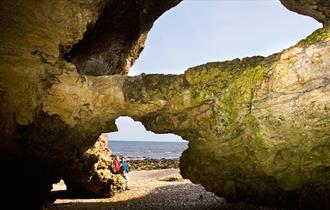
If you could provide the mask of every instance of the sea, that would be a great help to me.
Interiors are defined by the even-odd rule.
[[[148,158],[155,159],[163,159],[161,158],[170,159],[175,159],[180,157],[183,151],[188,148],[188,141],[177,142],[173,142],[143,141],[117,141],[113,140],[109,142],[109,147],[112,151],[112,154],[115,155],[123,156],[129,159],[144,159]]]

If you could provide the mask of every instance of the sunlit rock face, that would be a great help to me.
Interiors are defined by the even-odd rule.
[[[200,183],[208,190],[233,202],[243,201],[274,206],[290,206],[309,209],[323,209],[329,205],[330,181],[329,167],[330,159],[330,114],[329,110],[330,94],[330,27],[326,26],[295,46],[269,57],[254,57],[231,61],[210,63],[189,69],[182,75],[177,76],[155,75],[148,75],[125,79],[124,88],[126,107],[137,106],[132,110],[128,110],[128,115],[141,122],[150,130],[161,133],[173,132],[189,140],[189,147],[180,159],[181,174],[195,183]]]
[[[157,17],[180,1],[164,0],[153,3],[145,1],[37,1],[1,1],[0,70],[0,98],[1,162],[8,170],[0,175],[7,202],[18,199],[17,190],[32,205],[38,205],[47,200],[51,184],[63,178],[71,192],[96,196],[111,196],[122,187],[122,178],[108,171],[110,153],[107,149],[107,137],[99,134],[116,130],[115,119],[121,116],[130,116],[142,122],[148,129],[158,133],[175,133],[189,141],[189,149],[182,155],[180,166],[182,175],[231,201],[244,201],[275,206],[293,206],[303,208],[323,208],[329,205],[330,125],[329,103],[330,59],[330,28],[328,22],[328,3],[324,1],[282,1],[289,9],[311,16],[324,23],[324,27],[296,45],[280,53],[267,57],[255,57],[210,63],[191,68],[181,75],[142,75],[134,77],[124,76],[142,49],[146,33]]]
[[[223,62],[210,63],[188,69],[183,75],[144,75],[133,77],[118,76],[92,77],[82,77],[75,73],[60,76],[58,84],[53,85],[43,103],[44,112],[57,116],[61,116],[62,120],[74,126],[79,122],[87,125],[101,125],[121,115],[130,116],[144,124],[147,129],[159,133],[176,133],[189,141],[189,149],[185,151],[180,161],[181,174],[196,183],[201,183],[208,190],[231,201],[244,201],[275,206],[293,206],[303,208],[322,208],[328,204],[329,190],[329,136],[330,122],[329,105],[330,27],[326,26],[295,46],[277,54],[267,57],[254,57]],[[79,121],[74,117],[77,109],[88,103],[90,110],[81,112]],[[77,98],[72,106],[68,106],[69,101],[60,99],[64,91],[72,98]],[[85,130],[92,129],[88,126]]]
[[[209,98],[210,107],[199,111],[200,115],[195,129],[199,131],[190,141],[189,149],[185,152],[181,160],[181,166],[182,174],[197,183],[201,183],[209,190],[232,201],[245,201],[275,206],[297,206],[301,208],[322,208],[329,206],[330,186],[329,179],[330,147],[330,114],[329,110],[330,94],[329,80],[330,76],[330,38],[329,28],[327,26],[296,46],[276,55],[266,58],[249,59],[228,63],[230,65],[209,64],[191,69],[186,74],[193,78],[203,91],[198,91],[197,98]]]

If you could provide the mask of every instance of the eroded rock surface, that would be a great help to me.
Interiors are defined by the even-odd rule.
[[[160,80],[163,76],[147,76],[139,81],[130,82],[123,86],[127,88],[139,83],[142,88],[135,95],[129,90],[126,97],[131,101],[143,101],[142,104],[162,104],[158,110],[143,116],[134,116],[139,120],[150,130],[160,132],[173,132],[189,140],[189,149],[185,151],[180,161],[180,166],[182,175],[231,201],[245,201],[275,206],[298,206],[302,208],[324,208],[329,205],[330,185],[329,181],[330,145],[330,114],[329,109],[330,91],[330,38],[329,27],[325,27],[294,47],[267,58],[258,57],[217,63],[211,63],[190,69],[181,76]]]
[[[155,19],[165,11],[180,1],[164,0],[157,4],[140,1],[76,1],[6,1],[1,1],[0,70],[1,163],[8,169],[0,178],[6,183],[3,191],[10,189],[7,200],[16,199],[15,189],[23,189],[22,194],[28,202],[35,201],[38,205],[47,199],[51,184],[63,178],[71,191],[98,196],[109,196],[121,189],[122,177],[110,173],[106,137],[99,134],[116,130],[115,121],[119,116],[130,116],[142,122],[148,129],[158,133],[175,133],[189,141],[189,149],[185,151],[180,161],[181,175],[232,201],[244,201],[269,205],[322,208],[329,206],[330,188],[330,132],[329,94],[330,72],[330,35],[328,2],[324,1],[282,1],[289,9],[311,16],[324,23],[324,27],[296,45],[280,53],[267,57],[255,57],[210,63],[191,68],[181,75],[142,75],[134,77],[122,76],[138,56],[146,34]],[[105,47],[90,48],[91,42],[95,40],[97,47],[103,42]],[[111,8],[118,8],[128,15],[113,12]],[[20,170],[16,165],[33,170]],[[25,182],[16,178],[29,177]],[[311,5],[319,9],[309,10]],[[136,22],[135,13],[141,20]],[[124,21],[121,26],[117,21]],[[31,189],[31,182],[36,185]]]
[[[189,69],[182,75],[144,75],[133,77],[116,76],[100,77],[86,77],[82,78],[75,72],[58,77],[60,82],[52,87],[43,104],[43,111],[53,115],[60,115],[62,120],[73,126],[85,120],[89,122],[92,115],[99,126],[119,116],[130,116],[144,124],[147,129],[159,133],[176,133],[189,141],[189,148],[182,156],[180,166],[182,175],[231,201],[246,201],[276,206],[322,207],[328,202],[329,190],[329,132],[330,128],[329,101],[330,31],[328,25],[291,48],[269,57],[254,57],[223,62],[210,63]],[[75,116],[77,109],[87,103],[91,110],[81,112],[78,122]],[[62,100],[60,95],[64,92],[76,99],[72,107],[72,101]],[[72,88],[76,86],[83,87],[83,90]],[[86,126],[85,130],[92,129]]]
[[[89,94],[94,95],[93,90],[87,88],[76,86],[80,80],[85,80],[78,74],[124,74],[138,56],[142,48],[146,36],[154,21],[164,12],[180,2],[176,0],[162,0],[155,3],[147,1],[79,0],[75,1],[57,0],[38,1],[14,0],[2,0],[0,4],[0,60],[0,121],[1,139],[0,143],[1,163],[6,169],[1,173],[0,178],[4,183],[2,190],[8,196],[1,201],[8,203],[14,208],[21,205],[25,208],[34,207],[46,200],[52,184],[62,178],[67,182],[68,188],[79,193],[101,196],[109,196],[121,188],[121,177],[110,174],[104,170],[106,166],[101,157],[108,154],[99,155],[105,145],[95,143],[101,133],[116,130],[114,119],[101,123],[93,116],[94,112],[87,102],[72,113],[64,112],[74,118],[75,124],[63,121],[62,116],[46,113],[47,104],[42,102],[49,96],[51,87],[61,82],[59,76],[73,73],[77,75],[71,78],[79,81],[67,81],[67,87],[79,91],[79,95],[69,95],[64,92],[58,93],[69,109],[79,104],[77,100],[82,101]],[[95,69],[88,67],[91,59]],[[94,48],[90,48],[89,44],[94,44]],[[16,202],[21,199],[28,202]],[[52,104],[57,101],[47,101]],[[71,63],[66,60],[72,61],[77,67]],[[83,98],[76,98],[86,94]]]
[[[88,27],[88,31],[84,35],[84,39],[72,47],[74,48],[66,53],[66,58],[77,66],[78,71],[82,74],[93,75],[127,74],[130,68],[138,57],[140,52],[143,50],[145,41],[148,33],[152,26],[154,21],[165,11],[176,5],[180,0],[137,1],[127,0],[113,1],[107,1],[105,5],[102,9],[96,22],[93,26]]]

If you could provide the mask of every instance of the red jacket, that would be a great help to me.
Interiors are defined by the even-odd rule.
[[[116,172],[120,170],[120,166],[117,160],[114,160],[113,164],[114,166],[114,172]]]

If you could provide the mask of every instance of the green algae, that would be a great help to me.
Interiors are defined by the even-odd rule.
[[[330,23],[328,23],[324,25],[325,26],[319,29],[314,32],[309,36],[307,38],[300,41],[298,43],[295,47],[303,47],[310,46],[315,43],[325,41],[325,40],[330,38]]]
[[[304,127],[307,118],[300,120],[298,116],[283,116],[276,106],[267,103],[275,97],[270,86],[276,82],[272,76],[283,69],[276,67],[290,68],[286,60],[281,62],[281,54],[275,54],[266,58],[260,56],[229,61],[209,63],[188,69],[185,74],[170,78],[161,77],[154,80],[165,80],[156,82],[151,81],[152,86],[146,88],[152,97],[167,100],[168,104],[163,110],[166,114],[154,113],[152,117],[162,116],[163,120],[157,121],[150,120],[150,127],[154,130],[161,124],[167,124],[160,130],[167,130],[185,137],[190,142],[190,146],[181,159],[181,163],[185,176],[195,182],[204,183],[208,190],[216,192],[220,195],[250,197],[257,196],[263,199],[271,199],[290,191],[296,191],[313,182],[318,183],[328,183],[329,175],[323,171],[329,170],[329,158],[330,151],[326,148],[312,147],[323,141],[323,145],[328,145],[327,130],[324,118],[319,128],[317,124],[309,124],[316,130],[309,130]],[[327,29],[320,29],[305,40],[301,41],[296,47],[326,40],[329,34]],[[208,116],[204,115],[206,109],[212,114]],[[310,116],[311,119],[322,118],[319,116]],[[264,193],[269,193],[269,197],[265,198]],[[203,167],[205,172],[197,170]],[[189,103],[182,103],[186,98]],[[177,117],[179,112],[183,118]],[[171,118],[169,122],[164,119]],[[210,166],[209,162],[215,163]],[[200,160],[204,160],[202,165]]]
[[[259,65],[264,59],[264,57],[256,56],[257,57],[246,58],[242,60],[236,59],[231,61],[219,62],[210,63],[192,68],[188,69],[185,73],[185,77],[187,81],[190,85],[190,89],[192,96],[191,101],[193,105],[197,105],[215,97],[220,97],[225,94],[226,95],[231,95],[232,94],[237,95],[234,89],[243,87],[245,82],[251,83],[249,77],[254,77],[253,73],[254,73],[253,69],[263,68]],[[249,74],[249,70],[252,69],[252,74]],[[231,100],[225,96],[225,100]],[[225,91],[230,93],[226,94]],[[242,79],[242,81],[238,81]]]

